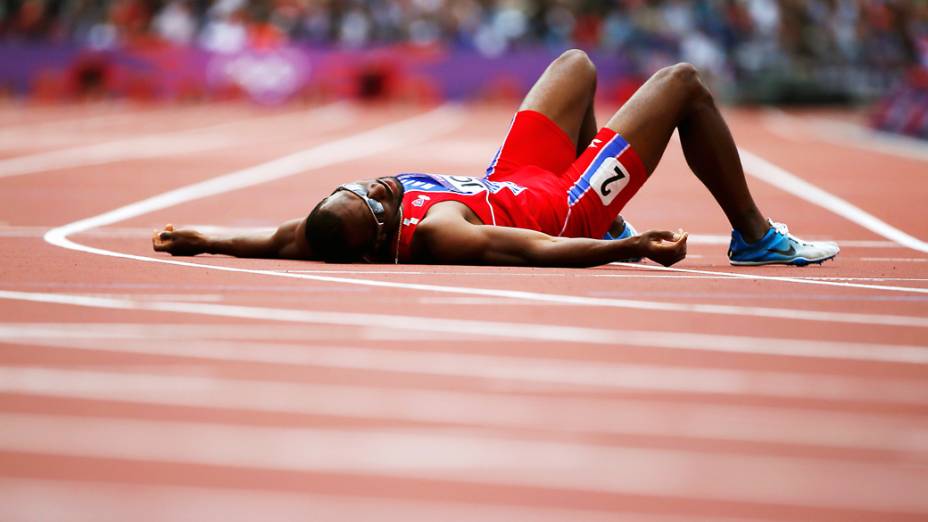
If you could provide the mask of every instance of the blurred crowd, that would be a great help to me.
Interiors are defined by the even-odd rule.
[[[355,48],[394,44],[472,49],[490,57],[528,46],[545,46],[554,50],[577,47],[593,51],[624,53],[645,72],[678,60],[690,61],[709,74],[727,76],[786,67],[862,67],[871,70],[899,70],[918,63],[928,67],[928,0],[384,0],[4,0],[0,13],[0,36],[2,40],[70,42],[97,49],[170,45],[195,46],[219,53],[291,43],[324,47]]]

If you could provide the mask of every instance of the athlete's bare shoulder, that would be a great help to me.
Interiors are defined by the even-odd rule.
[[[473,211],[463,204],[455,201],[446,201],[434,204],[420,222],[412,239],[411,251],[413,263],[437,263],[446,256],[441,253],[451,250],[466,237],[466,230],[482,223]]]

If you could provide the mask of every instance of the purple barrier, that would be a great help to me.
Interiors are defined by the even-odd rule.
[[[544,49],[520,50],[498,58],[487,58],[473,51],[436,49],[388,48],[353,51],[326,50],[296,47],[247,50],[232,54],[215,54],[192,48],[156,47],[95,52],[71,46],[2,44],[0,50],[0,84],[18,95],[32,95],[47,99],[68,99],[89,94],[166,100],[190,97],[214,98],[247,97],[264,104],[282,103],[295,97],[354,97],[372,99],[406,98],[416,100],[493,98],[522,96],[556,54]],[[599,68],[601,90],[615,94],[632,76],[630,64],[614,56],[593,56]]]
[[[0,45],[0,85],[18,94],[26,94],[32,85],[37,72],[47,69],[56,69],[63,70],[69,67],[80,53],[78,48],[67,46],[44,45],[40,46],[13,43]]]

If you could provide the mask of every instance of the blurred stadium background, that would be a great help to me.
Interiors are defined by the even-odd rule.
[[[0,4],[0,93],[9,100],[39,103],[126,99],[148,102],[184,102],[249,99],[263,105],[345,98],[413,101],[518,99],[549,60],[562,50],[576,46],[589,52],[600,67],[600,95],[604,101],[620,102],[657,68],[680,61],[692,62],[709,78],[720,99],[742,104],[834,104],[861,107],[874,127],[928,138],[928,2],[921,0],[610,0],[268,0],[7,0]]]
[[[449,522],[926,522],[928,518],[928,224],[923,211],[928,191],[928,0],[395,0],[0,0],[0,449],[0,522],[266,520]],[[223,233],[260,231],[306,212],[337,183],[411,168],[452,174],[483,173],[519,100],[551,59],[572,46],[586,50],[597,64],[601,114],[608,114],[657,69],[682,60],[696,64],[723,102],[758,201],[810,239],[836,239],[844,249],[836,262],[806,269],[771,267],[727,271],[725,216],[688,168],[676,139],[655,178],[627,208],[640,228],[686,227],[693,232],[687,264],[668,272],[646,264],[585,270],[519,268],[350,266],[209,257],[179,260],[150,251],[151,228],[168,222]]]

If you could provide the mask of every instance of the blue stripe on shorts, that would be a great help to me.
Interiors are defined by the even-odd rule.
[[[590,188],[590,179],[608,157],[616,157],[629,145],[619,134],[615,134],[603,147],[583,173],[571,187],[568,191],[568,206],[574,206]]]

